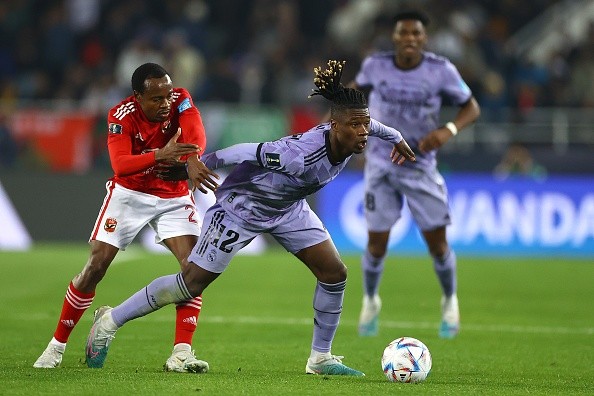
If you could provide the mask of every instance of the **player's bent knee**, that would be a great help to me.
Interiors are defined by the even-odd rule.
[[[331,267],[325,268],[321,271],[317,277],[319,281],[324,283],[333,284],[342,282],[346,281],[347,277],[347,268],[341,261],[340,263]]]
[[[387,251],[387,247],[385,245],[375,244],[369,244],[368,246],[368,250],[371,255],[376,258],[379,258],[384,257]]]
[[[446,255],[449,250],[449,247],[447,243],[442,243],[431,246],[429,246],[429,252],[431,256],[438,258],[442,258]]]
[[[379,238],[370,238],[367,245],[367,249],[372,256],[376,258],[380,258],[386,255],[387,249],[387,239]]]
[[[188,262],[184,259],[184,266],[182,273],[183,279],[190,294],[195,297],[200,295],[208,285],[216,279],[220,274],[211,272],[204,269],[192,262]]]
[[[86,281],[84,282],[93,282],[98,283],[105,275],[112,261],[110,257],[104,255],[98,254],[93,254],[81,272],[80,277]]]

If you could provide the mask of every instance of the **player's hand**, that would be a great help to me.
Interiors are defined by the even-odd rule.
[[[422,152],[426,152],[438,149],[442,146],[453,136],[449,129],[445,127],[441,127],[433,131],[420,140],[418,147]]]
[[[390,156],[393,163],[397,163],[399,166],[407,160],[414,162],[417,160],[414,153],[407,143],[403,138],[399,143],[395,144]]]
[[[195,154],[199,153],[201,149],[198,145],[189,143],[178,143],[177,140],[181,134],[181,128],[179,128],[175,134],[163,148],[159,149],[155,152],[155,160],[159,163],[166,163],[173,164],[177,163],[182,156],[191,154]]]
[[[199,160],[192,159],[187,161],[187,169],[188,177],[192,185],[192,191],[197,189],[204,194],[209,192],[206,190],[216,191],[218,187],[218,184],[215,179],[220,179],[219,175],[208,168],[204,163]]]
[[[182,181],[188,179],[188,175],[185,162],[177,162],[173,164],[167,163],[161,163],[154,168],[155,176],[165,181]]]

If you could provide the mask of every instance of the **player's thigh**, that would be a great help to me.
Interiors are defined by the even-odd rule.
[[[215,273],[221,273],[226,269],[234,255],[260,233],[245,229],[233,221],[233,220],[217,203],[207,210],[200,235],[188,258],[188,261],[208,271]]]
[[[378,232],[389,231],[401,216],[401,212],[403,205],[403,196],[389,178],[377,175],[365,175],[365,216],[368,230]]]
[[[200,235],[202,220],[197,214],[192,196],[189,194],[181,197],[169,198],[158,198],[155,210],[157,214],[149,223],[156,233],[155,240],[156,243],[162,243],[164,240],[185,235],[196,236]]]
[[[405,194],[408,206],[414,219],[418,226],[422,231],[431,230],[450,224],[451,222],[448,200],[447,189],[443,178],[436,169],[424,173],[419,179],[405,179],[401,181],[402,185],[402,190]]]
[[[425,240],[430,252],[431,256],[443,257],[447,252],[449,248],[448,243],[446,237],[446,226],[441,226],[434,229],[423,231],[422,234]]]
[[[301,200],[290,210],[285,213],[279,221],[271,228],[270,233],[287,251],[294,254],[303,249],[320,243],[330,238],[330,236],[319,217],[313,211],[305,200]]]
[[[171,251],[181,265],[182,265],[184,259],[187,258],[192,249],[195,245],[199,237],[195,235],[182,235],[165,239],[161,242]]]
[[[304,199],[284,216],[281,222],[269,232],[286,250],[292,253],[304,263],[321,282],[335,283],[346,279],[346,269],[325,227],[317,215],[311,209]]]
[[[97,240],[116,247],[123,250],[131,243],[140,231],[155,215],[155,207],[157,198],[148,194],[139,193],[122,187],[110,181],[106,184],[107,193],[94,226],[89,241]]]

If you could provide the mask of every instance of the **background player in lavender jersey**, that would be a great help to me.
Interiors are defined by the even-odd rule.
[[[358,331],[362,335],[376,335],[378,331],[378,317],[381,307],[379,285],[384,266],[390,230],[400,217],[405,197],[414,219],[421,230],[434,264],[434,268],[442,289],[441,309],[442,317],[439,333],[442,338],[453,338],[459,332],[459,312],[456,285],[456,258],[446,239],[446,227],[450,222],[446,185],[436,166],[436,151],[462,129],[476,120],[480,114],[480,109],[470,90],[455,67],[447,58],[422,50],[428,39],[425,28],[429,21],[423,13],[414,10],[397,14],[392,36],[394,51],[374,54],[364,60],[353,85],[367,94],[371,116],[384,124],[397,127],[416,153],[417,160],[402,167],[393,167],[384,159],[391,148],[381,140],[370,137],[366,154],[365,177],[366,192],[365,203],[368,232],[368,244],[362,260],[364,295]],[[443,98],[460,107],[454,119],[444,125],[438,123]]]
[[[305,368],[306,373],[315,374],[362,376],[362,372],[342,364],[341,357],[331,354],[331,345],[338,326],[346,283],[347,271],[327,231],[316,214],[311,210],[305,198],[320,189],[336,177],[354,153],[363,153],[370,135],[387,141],[393,148],[387,155],[391,164],[415,160],[414,154],[398,131],[371,119],[363,92],[343,87],[340,81],[344,62],[329,61],[326,71],[316,67],[314,83],[318,88],[313,95],[321,95],[332,102],[330,122],[319,125],[306,133],[285,137],[273,142],[240,144],[205,155],[202,159],[208,168],[215,169],[230,165],[237,165],[216,191],[217,202],[206,212],[200,237],[181,272],[157,279],[115,308],[103,307],[99,309],[87,340],[87,363],[103,365],[111,341],[117,329],[129,321],[155,311],[165,305],[188,299],[198,295],[226,269],[234,255],[260,233],[268,233],[306,265],[317,279],[313,300],[314,324],[311,352]],[[205,174],[207,189],[214,180]]]

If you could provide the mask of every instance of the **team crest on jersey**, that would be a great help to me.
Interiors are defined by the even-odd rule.
[[[267,165],[273,167],[279,167],[281,166],[280,161],[280,154],[276,153],[265,153],[265,157]]]
[[[107,218],[104,224],[104,230],[109,233],[110,233],[114,232],[117,226],[117,220],[114,218]]]
[[[108,130],[109,130],[109,134],[122,134],[122,125],[114,123],[109,123]]]

